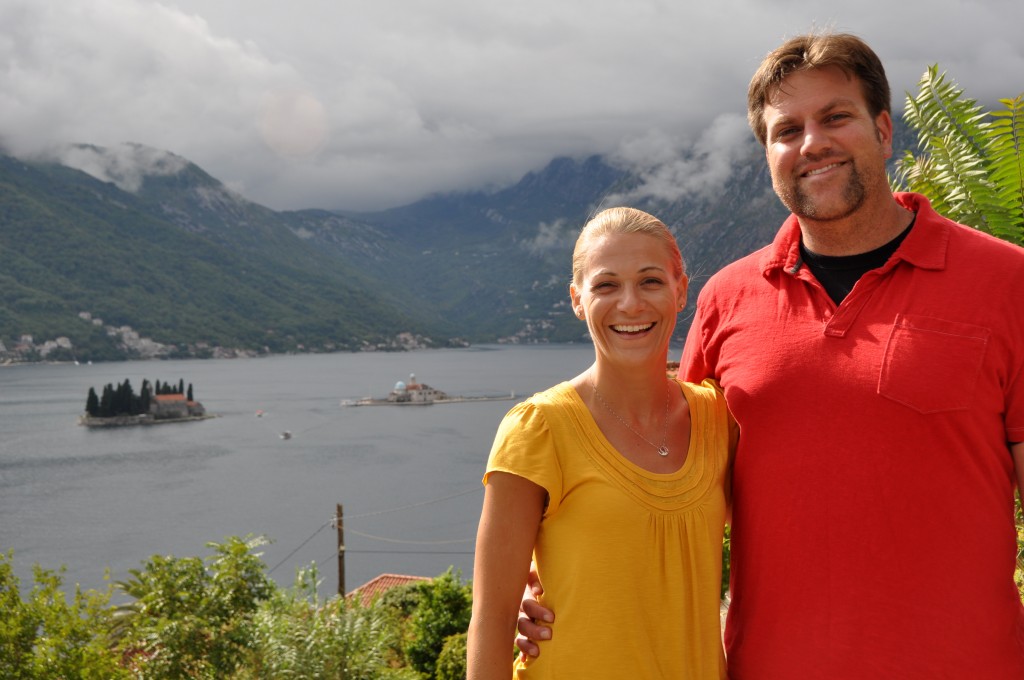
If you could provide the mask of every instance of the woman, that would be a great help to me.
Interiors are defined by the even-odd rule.
[[[687,279],[678,246],[665,225],[649,214],[630,208],[614,208],[600,213],[583,228],[575,246],[570,297],[577,317],[586,321],[595,349],[595,362],[581,374],[534,396],[510,410],[499,427],[484,476],[485,497],[478,531],[468,655],[468,680],[507,679],[519,606],[532,556],[545,589],[542,604],[558,613],[558,641],[545,644],[543,655],[515,660],[516,678],[653,678],[725,679],[719,615],[722,534],[726,512],[725,485],[734,430],[722,396],[713,383],[696,386],[675,381],[666,375],[666,357],[678,312],[685,306]],[[630,584],[626,601],[621,601],[622,583]]]

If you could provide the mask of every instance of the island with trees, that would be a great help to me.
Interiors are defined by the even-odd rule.
[[[152,386],[148,380],[143,380],[139,393],[135,392],[128,378],[117,386],[107,384],[99,396],[94,388],[90,387],[84,413],[79,419],[79,424],[89,427],[103,427],[158,424],[199,420],[215,417],[207,413],[203,405],[194,399],[192,383],[186,387],[183,378],[176,384],[156,381]]]

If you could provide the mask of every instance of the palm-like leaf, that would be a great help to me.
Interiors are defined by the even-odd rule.
[[[1024,134],[1024,93],[1015,99],[1000,100],[1006,109],[990,113],[985,111],[973,100],[963,96],[963,91],[939,72],[934,64],[922,76],[918,96],[908,95],[904,115],[904,120],[918,132],[920,155],[907,152],[897,163],[897,181],[894,188],[905,188],[927,195],[937,210],[951,218],[1016,243],[1024,243],[1024,158],[1021,153]]]
[[[1008,207],[1017,225],[1024,225],[1024,145],[1024,92],[1013,99],[1003,99],[999,101],[1006,109],[992,112],[993,120],[990,127],[990,173],[1002,203]]]

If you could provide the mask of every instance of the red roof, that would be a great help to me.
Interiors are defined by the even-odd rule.
[[[374,599],[392,588],[416,582],[428,582],[432,580],[428,577],[408,575],[388,574],[381,574],[368,582],[354,589],[347,594],[346,598],[350,599],[359,596],[361,605],[366,606]]]
[[[155,399],[158,401],[185,401],[186,398],[185,395],[179,394],[164,394],[160,395],[155,395]]]

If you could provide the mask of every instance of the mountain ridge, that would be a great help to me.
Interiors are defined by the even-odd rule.
[[[773,194],[760,147],[749,145],[719,185],[671,196],[643,190],[660,169],[654,165],[643,172],[602,156],[560,157],[501,190],[440,193],[402,207],[371,213],[309,209],[278,212],[245,199],[185,158],[134,144],[122,151],[83,146],[76,162],[104,179],[60,163],[0,156],[0,360],[136,358],[144,355],[124,342],[122,328],[166,350],[160,356],[176,357],[455,346],[483,342],[586,342],[586,328],[568,311],[567,294],[572,246],[581,224],[612,201],[627,202],[659,216],[678,237],[691,275],[690,304],[708,276],[724,264],[769,242],[786,212]],[[65,337],[72,349],[58,345],[45,353],[25,348],[24,335],[33,335],[33,347]],[[134,154],[157,171],[137,173],[119,157]],[[675,335],[681,341],[689,320],[684,314]]]

